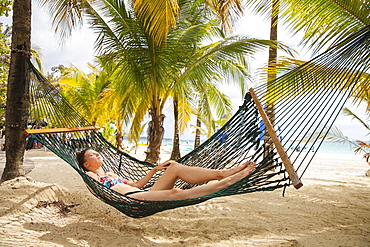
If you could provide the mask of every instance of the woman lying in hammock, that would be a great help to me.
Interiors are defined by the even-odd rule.
[[[200,197],[223,189],[249,175],[255,170],[256,165],[253,161],[248,161],[241,166],[223,170],[216,170],[199,167],[191,167],[182,165],[174,161],[168,161],[157,166],[148,172],[148,174],[136,182],[123,179],[112,173],[105,173],[102,168],[103,160],[99,153],[91,149],[87,149],[77,153],[77,161],[81,168],[90,176],[110,188],[120,193],[130,197],[142,200],[154,201],[161,200],[176,200]],[[190,184],[199,184],[213,180],[217,180],[194,188],[183,190],[173,187],[178,178]],[[149,191],[141,190],[158,170],[165,170],[164,172]]]

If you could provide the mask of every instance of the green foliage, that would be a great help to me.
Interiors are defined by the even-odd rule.
[[[102,134],[108,141],[114,145],[116,145],[116,139],[114,138],[115,130],[113,126],[109,123],[106,123],[103,128],[103,130]]]
[[[315,52],[320,52],[320,49],[324,48],[331,47],[370,24],[370,20],[369,16],[370,12],[370,2],[362,0],[338,0],[334,1],[330,0],[307,0],[303,1],[289,0],[285,0],[287,3],[283,9],[282,14],[283,15],[287,25],[296,32],[303,32],[304,36],[302,42],[314,49]]]
[[[11,28],[7,27],[4,29],[1,23],[0,24],[0,126],[4,126],[5,122],[5,111],[6,95],[6,91],[8,76],[10,57],[10,29]]]
[[[0,3],[0,16],[4,16],[8,17],[10,11],[12,10],[13,0],[1,0]]]
[[[139,136],[141,124],[148,110],[157,116],[161,115],[165,103],[176,94],[179,100],[180,130],[190,118],[191,104],[195,107],[199,104],[195,101],[198,93],[209,93],[204,102],[206,106],[222,106],[210,114],[209,118],[224,116],[228,114],[230,104],[220,92],[216,93],[218,84],[225,80],[239,85],[243,94],[248,87],[246,83],[248,76],[246,56],[254,54],[270,45],[276,45],[275,43],[264,40],[251,39],[247,37],[238,36],[226,37],[220,28],[217,21],[207,19],[204,15],[194,15],[190,5],[186,8],[181,6],[181,17],[178,21],[177,29],[171,29],[164,44],[160,45],[152,40],[146,32],[143,23],[132,12],[127,6],[123,6],[121,1],[114,0],[109,2],[109,7],[102,9],[92,6],[88,7],[93,29],[100,34],[96,44],[106,64],[113,63],[118,65],[115,81],[115,95],[120,99],[122,108],[122,119],[131,123],[130,136]],[[213,120],[207,119],[206,123],[211,123]],[[215,40],[211,44],[210,40]]]

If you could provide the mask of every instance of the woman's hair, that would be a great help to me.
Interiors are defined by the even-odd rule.
[[[91,150],[91,148],[86,148],[88,149],[85,149],[81,151],[77,151],[76,154],[76,158],[79,166],[82,170],[87,171],[88,171],[84,166],[85,161],[86,163],[85,155],[86,151]]]

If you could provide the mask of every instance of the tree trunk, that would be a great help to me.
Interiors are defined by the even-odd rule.
[[[116,146],[118,150],[123,150],[123,142],[124,138],[122,132],[123,131],[117,130],[116,135]]]
[[[180,147],[179,137],[179,133],[178,118],[179,120],[178,113],[178,101],[177,97],[174,97],[173,101],[174,109],[174,133],[173,142],[173,146],[170,159],[173,160],[177,160],[181,158]]]
[[[123,150],[124,148],[123,149],[123,144],[124,138],[123,133],[122,129],[123,130],[121,122],[119,119],[116,119],[116,127],[117,125],[116,134],[116,146],[118,150]]]
[[[196,132],[195,136],[194,149],[195,149],[200,146],[200,135],[201,121],[199,120],[199,116],[196,121]]]
[[[272,0],[271,24],[270,25],[270,40],[277,41],[278,29],[278,19],[280,4],[280,0]],[[276,73],[277,51],[277,47],[269,47],[268,68],[268,79],[267,77],[268,82],[267,86],[269,92],[271,85],[269,82],[271,82],[276,79]],[[269,118],[272,125],[274,125],[275,121],[275,110],[274,103],[275,102],[271,101],[266,103],[266,113]],[[264,140],[266,149],[265,153],[265,157],[274,147],[274,145],[267,131],[265,131],[265,136]]]
[[[148,141],[149,143],[148,148],[146,152],[146,157],[145,161],[152,163],[156,163],[159,161],[160,157],[159,158],[160,152],[160,148],[162,141],[164,133],[163,121],[164,121],[165,116],[164,114],[156,115],[156,110],[152,109],[148,112],[151,116],[151,120],[149,124],[148,131]]]
[[[31,0],[14,0],[13,11],[13,17],[12,48],[7,90],[6,111],[6,119],[5,123],[6,129],[6,139],[5,143],[6,159],[6,165],[1,180],[3,181],[15,178],[16,177],[25,175],[25,172],[23,168],[23,159],[25,148],[25,138],[23,131],[27,124],[27,110],[28,102],[29,80],[29,74],[25,58],[26,57],[30,56],[31,17]]]

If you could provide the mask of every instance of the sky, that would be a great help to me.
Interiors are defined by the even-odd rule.
[[[88,68],[87,64],[93,62],[94,58],[94,42],[97,36],[86,26],[74,31],[70,39],[63,45],[59,44],[57,37],[54,33],[51,26],[51,19],[46,10],[40,9],[38,2],[33,0],[31,41],[33,46],[41,48],[40,52],[44,67],[44,72],[50,71],[51,67],[59,65],[70,66],[71,64],[88,73]],[[243,34],[256,38],[269,39],[269,23],[262,18],[254,15],[249,14],[241,19],[237,25],[237,29],[236,33]],[[350,118],[340,115],[335,124],[342,130],[345,135],[355,139],[366,141],[370,140],[370,136],[364,136],[368,133],[365,128]],[[299,46],[300,37],[294,35],[294,37],[281,27],[279,27],[279,34],[278,39],[299,52],[298,59],[309,60],[311,55]],[[230,85],[224,86],[220,89],[231,98],[233,103],[235,110],[242,104],[243,97],[238,89]],[[168,116],[165,121],[165,137],[171,138],[173,130],[171,112],[164,113]],[[255,60],[251,60],[250,63],[254,69],[260,67],[267,59],[267,53],[262,53]],[[348,107],[365,120],[365,106],[363,105],[358,108],[347,102]],[[11,18],[0,17],[0,22],[11,25]],[[189,132],[184,134],[181,138],[188,140],[193,139],[193,135]]]

